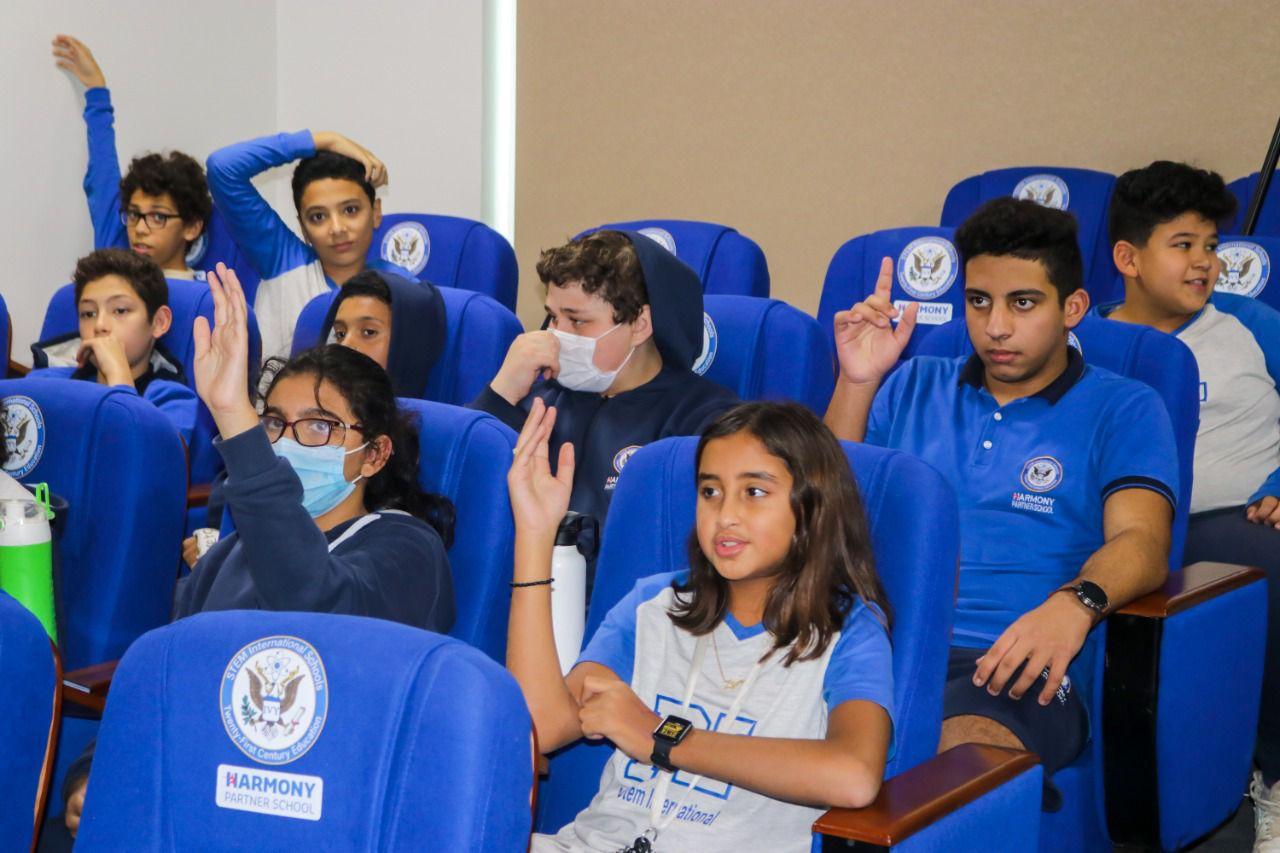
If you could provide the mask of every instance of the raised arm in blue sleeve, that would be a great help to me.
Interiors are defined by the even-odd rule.
[[[207,178],[212,197],[237,243],[264,280],[273,278],[286,271],[308,263],[314,258],[314,253],[285,223],[252,184],[252,179],[261,172],[316,154],[311,131],[304,131],[274,134],[224,147],[212,153],[206,162]]]
[[[120,188],[121,176],[114,130],[114,116],[109,90],[104,87],[94,87],[85,92],[84,118],[87,132],[88,160],[83,185],[93,228],[95,248],[128,248],[127,233],[120,219],[121,207]]]

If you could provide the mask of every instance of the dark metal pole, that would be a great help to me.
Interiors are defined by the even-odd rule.
[[[1258,183],[1248,205],[1243,223],[1242,233],[1246,236],[1251,236],[1254,230],[1270,184],[1280,157],[1280,119],[1275,128],[1259,176]]]

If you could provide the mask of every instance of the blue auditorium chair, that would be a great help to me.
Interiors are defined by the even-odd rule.
[[[1254,232],[1256,236],[1280,237],[1280,181],[1274,175],[1268,187],[1266,198],[1261,208]],[[1236,215],[1228,230],[1238,233],[1242,228],[1249,204],[1260,180],[1260,172],[1254,172],[1247,176],[1229,183],[1228,188],[1236,197],[1238,204]]]
[[[404,269],[411,277],[444,286],[482,293],[494,299],[512,312],[516,309],[518,269],[514,250],[504,237],[483,223],[459,217],[418,213],[385,214],[380,226],[374,233],[368,256],[370,260],[379,259]]]
[[[810,316],[779,300],[745,296],[709,295],[704,297],[704,341],[702,353],[694,365],[694,371],[734,391],[743,400],[790,400],[802,403],[819,414],[825,411],[834,386],[834,371],[830,348],[821,326]]]
[[[1222,262],[1221,273],[1215,285],[1215,293],[1225,293],[1254,298],[1274,309],[1280,310],[1280,284],[1270,283],[1274,263],[1280,262],[1280,236],[1254,237],[1225,235],[1221,236],[1217,252]]]
[[[8,373],[8,365],[12,358],[12,320],[2,295],[0,297],[0,333],[0,337],[3,341],[4,349],[4,369],[0,373],[0,379],[7,377]]]
[[[181,438],[163,413],[134,393],[93,383],[28,378],[0,381],[0,397],[8,456],[4,471],[27,485],[47,482],[51,491],[70,505],[57,526],[56,551],[60,574],[60,655],[68,672],[117,659],[138,635],[168,621],[184,529],[187,477]],[[96,720],[63,719],[54,787],[57,791],[63,773],[96,731]]]
[[[1236,810],[1251,763],[1258,714],[1266,613],[1265,589],[1258,571],[1207,563],[1181,569],[1199,410],[1197,366],[1189,349],[1174,337],[1149,328],[1107,320],[1090,313],[1074,330],[1074,341],[1088,363],[1152,385],[1169,409],[1178,447],[1180,484],[1170,556],[1171,576],[1164,589],[1123,608],[1096,630],[1106,630],[1106,672],[1100,656],[1090,704],[1094,735],[1084,755],[1053,777],[1064,798],[1064,809],[1043,817],[1042,851],[1110,849],[1111,842],[1175,850],[1210,832]],[[957,358],[973,352],[963,321],[935,330],[918,354]]]
[[[486,387],[501,367],[510,344],[523,330],[517,317],[495,300],[481,293],[449,287],[439,287],[445,305],[447,338],[443,351],[429,373],[425,395],[428,399],[460,405],[470,402]],[[293,337],[292,352],[296,354],[321,342],[324,321],[338,290],[318,295],[306,305],[299,316]]]
[[[661,244],[694,270],[702,283],[705,294],[724,294],[769,297],[770,279],[766,258],[758,244],[731,227],[715,223],[672,219],[647,219],[624,222],[615,222],[589,229],[578,236],[598,230],[608,229],[638,231]]]
[[[121,660],[105,711],[76,849],[141,851],[263,849],[404,851],[523,850],[528,837],[533,768],[529,716],[516,681],[500,666],[459,641],[387,621],[331,614],[230,611],[195,615],[145,635]]]
[[[173,314],[171,329],[159,339],[159,344],[181,362],[187,386],[195,390],[192,368],[195,354],[193,327],[196,317],[205,317],[212,326],[214,313],[212,296],[206,282],[167,279],[169,298],[168,304]],[[221,458],[211,443],[218,432],[211,414],[202,402],[198,402],[196,422],[189,451],[190,482],[194,484],[210,484],[222,469]],[[41,341],[78,336],[78,321],[73,284],[67,284],[57,290],[48,304],[41,331]],[[250,306],[248,316],[250,340],[250,364],[255,367],[260,359],[261,341],[254,312]]]
[[[14,850],[30,850],[48,790],[54,742],[59,720],[60,673],[53,647],[39,620],[22,605],[5,593],[0,592],[0,683],[6,685],[0,705],[0,794],[5,806],[0,811],[0,838],[9,839],[5,844]]]
[[[484,651],[499,662],[504,662],[514,538],[514,529],[505,479],[517,435],[495,418],[482,412],[435,402],[400,399],[399,404],[417,420],[420,442],[419,485],[425,490],[451,499],[457,511],[453,545],[448,552],[453,578],[457,617],[451,634]]]
[[[982,784],[930,826],[891,830],[877,836],[887,823],[862,810],[832,810],[819,824],[842,836],[901,850],[1016,850],[1033,843],[1039,828],[1041,772],[1028,753],[964,748],[935,758],[941,727],[942,695],[955,593],[955,567],[959,551],[958,510],[952,491],[932,468],[904,453],[862,445],[844,444],[867,509],[877,566],[893,612],[893,671],[897,710],[896,751],[886,767],[887,788],[877,802],[883,816],[900,807],[912,812],[961,781],[985,774]],[[694,459],[698,438],[669,438],[645,446],[630,460],[615,493],[606,526],[585,632],[589,640],[611,607],[643,576],[687,566],[686,542],[695,517]],[[538,831],[554,832],[571,821],[597,790],[602,768],[612,749],[608,743],[581,741],[552,756],[548,778],[539,786]],[[929,536],[918,536],[920,519],[928,519]]]
[[[1116,293],[1110,245],[1107,230],[1108,208],[1115,181],[1115,175],[1089,169],[1049,167],[1018,167],[990,171],[964,179],[951,188],[945,200],[940,221],[943,226],[957,227],[983,203],[997,197],[1012,196],[1034,200],[1053,208],[1066,210],[1076,217],[1079,227],[1079,240],[1083,258],[1086,284],[1094,301],[1109,301],[1123,294]]]
[[[902,357],[911,357],[933,328],[964,314],[964,270],[953,243],[954,229],[947,227],[909,227],[878,231],[853,238],[839,248],[830,262],[823,285],[817,317],[834,356],[834,317],[837,312],[848,309],[873,294],[883,257],[890,257],[896,266],[890,299],[901,309],[911,302],[920,302],[916,329]]]

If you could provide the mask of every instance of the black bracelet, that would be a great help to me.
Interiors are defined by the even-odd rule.
[[[549,578],[542,580],[526,582],[511,582],[509,587],[516,588],[531,587],[551,584],[553,582],[553,578]]]

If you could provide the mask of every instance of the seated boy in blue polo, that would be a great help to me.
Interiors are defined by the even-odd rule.
[[[841,373],[825,421],[839,437],[908,451],[930,463],[948,479],[959,499],[962,536],[958,588],[940,751],[970,741],[1038,752],[1048,776],[1079,756],[1089,738],[1088,697],[1099,650],[1091,631],[1109,611],[1160,586],[1166,575],[1172,516],[1178,486],[1175,442],[1169,417],[1158,395],[1145,385],[1084,364],[1067,336],[1088,310],[1074,217],[1030,202],[1003,197],[981,207],[956,231],[955,242],[966,268],[965,317],[975,354],[968,358],[915,357],[888,376],[915,327],[917,304],[900,311],[890,301],[892,262],[884,259],[874,295],[834,318]],[[1056,807],[1056,791],[1046,786],[1046,807]]]
[[[36,365],[56,364],[61,361],[55,354],[61,352],[74,359],[74,366],[56,366],[34,371],[31,376],[79,379],[132,390],[158,407],[169,419],[189,446],[197,413],[195,392],[186,386],[182,364],[157,342],[172,324],[172,313],[168,305],[168,285],[161,269],[145,257],[120,249],[100,249],[78,260],[73,277],[79,326],[78,335],[70,335],[32,345]]]
[[[176,150],[165,154],[151,153],[133,158],[123,179],[120,172],[113,122],[114,112],[105,77],[88,46],[72,36],[58,35],[53,41],[53,52],[57,66],[71,72],[86,87],[84,113],[88,142],[88,166],[83,182],[94,232],[94,248],[127,248],[154,261],[169,279],[204,279],[204,271],[191,270],[186,256],[201,238],[212,211],[212,202],[201,164],[186,154]]]
[[[313,297],[342,285],[366,267],[366,255],[381,219],[381,207],[374,190],[387,182],[386,167],[368,150],[335,132],[305,130],[294,133],[282,133],[234,144],[213,152],[206,161],[210,190],[234,238],[262,279],[252,299],[261,335],[263,361],[276,357],[287,359],[298,314]],[[255,188],[251,181],[262,171],[299,160],[292,177],[292,191],[303,238],[299,239]],[[375,260],[368,265],[397,272],[397,267]]]
[[[1272,843],[1280,850],[1280,392],[1280,314],[1261,302],[1243,295],[1213,291],[1220,269],[1218,224],[1233,215],[1237,203],[1218,174],[1179,163],[1159,161],[1124,174],[1117,181],[1110,207],[1109,227],[1114,261],[1125,282],[1125,300],[1117,305],[1099,306],[1099,313],[1112,319],[1150,326],[1178,336],[1195,354],[1200,376],[1200,419],[1196,439],[1190,515],[1184,562],[1207,560],[1262,567],[1267,572],[1269,597],[1267,648],[1256,756],[1258,768],[1251,786],[1257,826],[1256,844]]]

